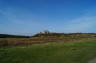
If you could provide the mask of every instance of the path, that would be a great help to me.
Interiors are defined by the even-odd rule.
[[[94,59],[89,61],[88,63],[96,63],[96,58]]]

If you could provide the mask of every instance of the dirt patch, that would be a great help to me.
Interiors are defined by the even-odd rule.
[[[96,58],[93,59],[88,62],[89,63],[96,63]]]

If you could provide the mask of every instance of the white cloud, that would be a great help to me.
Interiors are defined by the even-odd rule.
[[[18,29],[14,30],[12,31],[14,31],[18,34],[29,34],[27,33],[31,34],[31,32],[34,33],[41,31],[45,29],[48,29],[52,31],[58,32],[60,29],[60,32],[96,32],[95,28],[93,27],[96,27],[96,16],[82,17],[71,20],[66,22],[65,20],[64,23],[62,21],[58,21],[58,23],[55,22],[54,24],[54,22],[52,23],[47,22],[47,25],[46,23],[42,23],[45,21],[39,22],[37,19],[37,22],[34,18],[34,16],[31,15],[30,12],[21,12],[20,8],[18,11],[14,9],[9,8],[5,10],[0,10],[0,13],[5,17],[6,21],[7,21],[15,26],[11,26]],[[36,18],[38,19],[39,18],[35,17]],[[20,29],[21,26],[22,29]]]
[[[92,16],[94,17],[83,17],[69,21],[67,23],[64,29],[66,32],[88,32],[93,31],[94,27],[95,25],[96,27],[96,16]]]
[[[6,20],[1,20],[1,21],[4,21],[4,23],[2,24],[4,27],[5,28],[4,31],[6,31],[7,33],[11,33],[11,34],[21,34],[22,35],[22,34],[27,34],[28,35],[28,34],[32,34],[33,33],[33,34],[39,30],[39,31],[42,30],[40,28],[44,28],[44,26],[39,22],[34,19],[33,19],[33,16],[29,12],[27,13],[27,12],[24,13],[24,12],[20,12],[20,11],[14,11],[16,9],[8,8],[9,9],[3,10],[2,9],[0,11],[1,14],[2,14],[3,17],[4,17],[4,19],[6,19]],[[17,12],[18,14],[16,14]],[[4,23],[6,23],[5,25]],[[8,24],[7,26],[6,24]],[[9,31],[8,29],[10,29]],[[39,28],[39,27],[41,27]],[[5,29],[7,29],[5,30]],[[30,16],[31,16],[31,17]],[[21,18],[22,17],[22,18]],[[38,19],[38,18],[37,19]]]

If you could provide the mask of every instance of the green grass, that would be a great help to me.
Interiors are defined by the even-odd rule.
[[[0,63],[87,63],[87,61],[95,57],[96,57],[96,40],[82,40],[84,41],[80,41],[69,43],[52,43],[40,44],[36,44],[28,46],[19,46],[7,48],[0,48]]]
[[[6,38],[0,38],[0,40],[6,40]]]

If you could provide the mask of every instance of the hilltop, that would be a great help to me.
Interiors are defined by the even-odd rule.
[[[28,38],[30,36],[25,36],[17,35],[5,34],[0,34],[0,38]]]
[[[38,33],[32,36],[25,36],[11,35],[2,35],[0,36],[4,36],[2,40],[0,40],[0,45],[3,46],[11,46],[24,45],[38,44],[43,43],[47,43],[52,42],[50,43],[55,42],[59,43],[62,42],[70,42],[78,40],[87,40],[92,39],[90,40],[95,39],[96,39],[96,33],[59,33],[45,32],[42,32]]]

